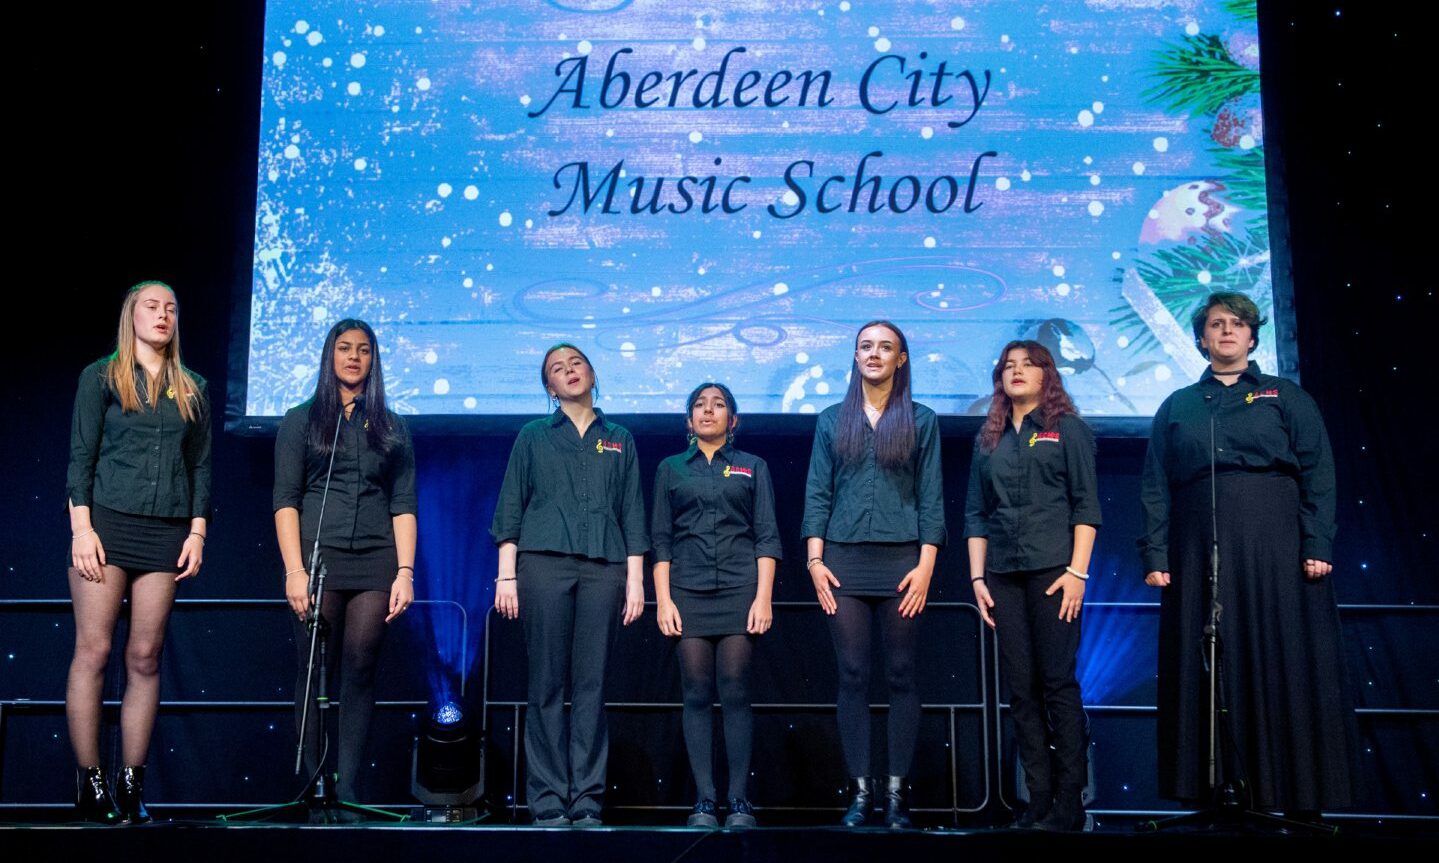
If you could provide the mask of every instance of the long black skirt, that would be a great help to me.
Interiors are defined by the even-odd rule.
[[[1353,752],[1357,737],[1331,575],[1314,582],[1305,579],[1302,568],[1298,485],[1289,476],[1222,473],[1217,490],[1220,549],[1221,639],[1221,691],[1230,722],[1220,724],[1221,763],[1229,778],[1246,782],[1256,806],[1269,809],[1310,810],[1342,808],[1353,802]],[[1159,657],[1159,782],[1162,795],[1185,801],[1206,801],[1208,796],[1209,692],[1204,633],[1209,608],[1210,488],[1207,479],[1173,491],[1171,503],[1170,556],[1172,583],[1162,594]]]

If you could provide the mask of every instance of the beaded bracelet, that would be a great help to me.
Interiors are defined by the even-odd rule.
[[[1066,566],[1065,570],[1067,573],[1085,581],[1089,579],[1089,573],[1081,573],[1070,566]]]

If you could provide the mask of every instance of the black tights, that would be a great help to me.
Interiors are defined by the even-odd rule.
[[[724,738],[729,770],[728,798],[745,798],[751,756],[753,719],[749,691],[749,677],[754,641],[749,635],[729,635],[720,637],[687,637],[680,640],[678,648],[684,701],[682,723],[687,750],[699,798],[718,799],[713,776],[712,715],[713,695],[717,678],[719,697],[723,712]]]
[[[839,685],[837,708],[839,735],[850,777],[870,776],[871,716],[869,706],[869,691],[873,621],[878,618],[889,696],[888,731],[888,776],[907,776],[911,765],[916,743],[920,713],[920,699],[915,683],[916,636],[918,617],[904,618],[899,615],[900,598],[837,596],[837,612],[828,619],[837,657]]]
[[[338,777],[335,792],[342,800],[355,801],[355,784],[375,703],[373,687],[376,666],[387,628],[384,619],[388,612],[389,593],[377,590],[327,590],[322,603],[321,615],[327,625],[327,669],[329,679],[334,680],[337,664],[340,671],[340,706],[338,726]],[[303,707],[310,636],[303,624],[296,620],[295,628],[298,662],[295,697],[295,722],[298,731]],[[305,767],[307,776],[315,771],[322,748],[315,706],[312,702],[306,729]]]

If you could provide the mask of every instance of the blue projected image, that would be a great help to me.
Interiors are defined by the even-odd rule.
[[[982,413],[997,350],[1011,338],[1036,337],[1050,345],[1084,414],[1144,417],[1203,370],[1186,318],[1210,290],[1241,290],[1273,310],[1256,16],[1252,2],[1056,3],[781,2],[737,7],[661,2],[364,3],[273,0],[267,4],[254,262],[243,413],[275,417],[312,394],[325,330],[343,315],[368,319],[381,337],[391,404],[403,414],[536,414],[545,408],[537,367],[545,347],[561,339],[576,342],[595,360],[606,410],[622,413],[674,412],[698,379],[726,381],[748,413],[816,413],[844,393],[856,326],[875,317],[898,322],[912,345],[915,396],[943,414]],[[1266,327],[1255,358],[1276,368],[1274,328]]]

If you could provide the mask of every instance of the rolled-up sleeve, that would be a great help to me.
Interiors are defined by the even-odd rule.
[[[103,435],[106,404],[105,382],[102,364],[91,364],[80,375],[73,409],[69,460],[67,472],[67,501],[74,506],[92,506],[95,475]]]
[[[274,483],[272,493],[272,510],[277,511],[284,508],[300,509],[303,501],[305,477],[306,417],[303,411],[291,411],[282,421],[276,437],[274,464]]]
[[[185,456],[190,496],[190,517],[211,519],[212,444],[211,406],[207,382],[203,379],[197,379],[198,395],[197,414],[186,431],[184,440]]]
[[[817,423],[807,475],[802,533],[802,537],[825,537],[833,506],[834,485],[832,441],[832,427],[827,421],[827,415],[821,415]]]
[[[416,483],[416,463],[413,441],[405,421],[397,415],[392,414],[391,419],[395,423],[401,439],[396,453],[389,500],[389,512],[391,516],[406,514],[415,515],[418,510]]]
[[[1064,448],[1068,498],[1070,506],[1070,526],[1086,525],[1098,528],[1102,523],[1101,509],[1099,500],[1096,461],[1097,445],[1092,431],[1089,426],[1076,416],[1066,416],[1064,421],[1065,431],[1061,438]]]
[[[982,460],[989,457],[982,451],[977,440],[973,450],[966,492],[964,532],[964,537],[987,537],[989,533],[989,515],[985,502],[982,483]]]
[[[944,503],[941,443],[937,417],[927,409],[916,431],[916,443],[918,450],[917,481],[918,539],[921,544],[944,546],[947,538]]]
[[[753,520],[753,527],[755,538],[755,558],[766,557],[778,560],[782,559],[782,545],[778,529],[773,488],[767,464],[763,459],[757,459],[755,469]]]
[[[671,472],[667,461],[660,463],[656,472],[652,505],[651,532],[651,539],[655,562],[666,562],[672,560],[673,516],[669,496]]]
[[[643,555],[649,550],[650,546],[644,506],[640,483],[637,453],[633,437],[627,436],[624,452],[624,485],[620,518],[627,556]]]
[[[525,509],[531,495],[531,448],[533,443],[526,431],[522,431],[513,445],[498,497],[490,531],[493,542],[498,545],[508,542],[518,542],[520,535]]]

